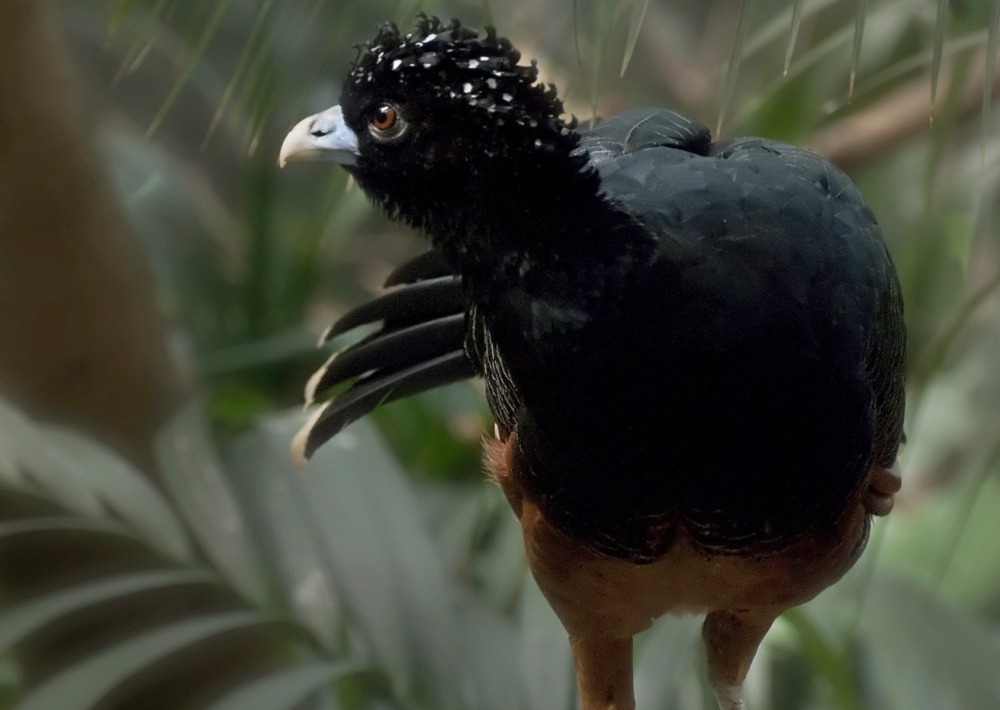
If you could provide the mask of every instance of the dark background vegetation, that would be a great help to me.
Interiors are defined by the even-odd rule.
[[[0,552],[0,707],[38,710],[98,708],[381,708],[570,710],[574,698],[563,632],[526,572],[518,528],[499,492],[483,482],[477,444],[490,423],[478,384],[466,384],[387,407],[346,431],[305,470],[294,471],[287,453],[305,378],[326,355],[313,349],[317,334],[338,314],[374,293],[388,269],[424,247],[417,237],[383,220],[332,165],[306,165],[279,174],[275,158],[283,135],[298,118],[333,104],[353,51],[386,18],[406,24],[418,9],[497,26],[558,85],[571,111],[584,120],[639,105],[671,106],[721,129],[721,135],[758,134],[810,145],[851,172],[881,220],[904,286],[911,343],[905,484],[892,517],[878,523],[867,556],[838,586],[778,621],[762,648],[749,679],[752,708],[927,709],[1000,708],[1000,274],[997,32],[1000,4],[994,0],[678,0],[412,1],[401,0],[6,0],[0,4]],[[637,643],[636,680],[639,708],[709,709],[695,618],[663,619]]]

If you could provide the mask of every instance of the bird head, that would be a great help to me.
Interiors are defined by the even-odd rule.
[[[432,212],[453,211],[461,200],[482,202],[490,190],[502,187],[497,181],[515,182],[525,174],[540,174],[536,167],[555,156],[569,157],[579,142],[574,121],[563,119],[563,107],[553,86],[539,83],[536,63],[520,64],[520,52],[489,28],[483,34],[454,20],[448,23],[423,15],[412,32],[402,33],[392,24],[384,24],[371,42],[361,45],[340,97],[340,104],[299,122],[286,137],[281,149],[279,164],[301,160],[331,160],[347,168],[366,192],[393,214],[423,228],[433,222]]]

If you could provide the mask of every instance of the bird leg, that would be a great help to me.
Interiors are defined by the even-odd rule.
[[[635,710],[632,680],[632,639],[570,636],[570,644],[576,672],[578,692],[582,710]]]
[[[722,610],[709,612],[703,626],[703,638],[707,653],[709,679],[721,710],[745,710],[743,684],[759,644],[779,612],[768,608],[749,611],[732,611]]]

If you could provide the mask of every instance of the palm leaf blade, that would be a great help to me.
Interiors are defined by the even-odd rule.
[[[101,579],[52,592],[40,597],[36,597],[15,606],[4,608],[0,614],[0,651],[8,650],[28,637],[65,616],[93,606],[112,603],[123,597],[172,586],[185,586],[217,583],[217,577],[209,572],[197,570],[156,570]]]
[[[206,710],[245,710],[249,708],[266,708],[270,710],[292,710],[299,707],[309,696],[336,680],[360,671],[361,667],[355,663],[341,662],[343,663],[316,663],[287,668],[243,684],[210,705]]]
[[[207,616],[172,624],[134,637],[88,656],[83,660],[35,687],[15,706],[14,710],[51,710],[55,708],[78,708],[93,707],[104,697],[135,674],[159,661],[194,645],[225,634],[278,623],[280,619],[260,612],[234,612]]]

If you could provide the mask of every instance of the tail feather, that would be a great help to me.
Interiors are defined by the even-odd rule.
[[[310,379],[305,392],[308,403],[340,386],[350,383],[346,390],[333,395],[315,411],[293,442],[293,456],[301,462],[309,458],[316,449],[348,425],[385,403],[474,377],[478,370],[464,347],[467,335],[466,296],[460,277],[455,275],[439,253],[432,250],[398,267],[386,281],[387,292],[349,312],[328,329],[321,342],[325,342],[363,326],[382,323],[378,329],[333,355]]]
[[[446,260],[443,254],[439,251],[431,249],[404,263],[391,272],[383,285],[387,288],[399,285],[423,281],[443,276],[457,276],[456,272]]]
[[[331,326],[322,337],[321,344],[363,325],[383,321],[383,329],[393,329],[427,321],[444,315],[464,312],[465,298],[460,277],[452,275],[446,275],[395,286],[384,294],[350,311]]]
[[[322,373],[315,381],[311,399],[342,383],[370,372],[379,376],[391,375],[401,370],[433,359],[461,345],[465,335],[465,314],[460,312],[398,329],[381,330],[338,353],[320,369]]]
[[[387,374],[377,371],[359,379],[346,391],[324,404],[295,437],[292,448],[293,456],[297,461],[305,461],[323,444],[351,423],[363,417],[380,405],[448,384],[473,377],[475,371],[464,350],[458,349],[399,371]]]

